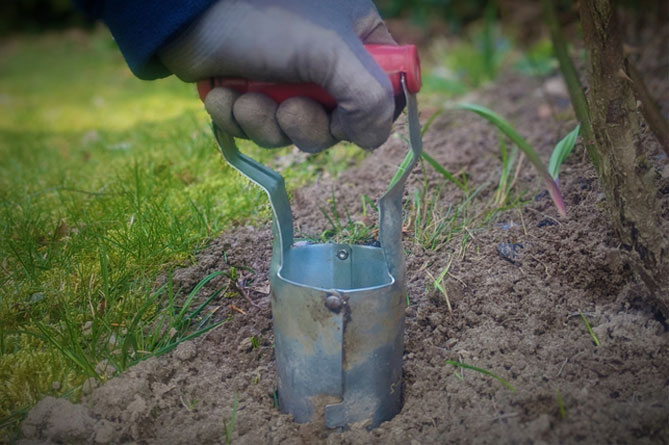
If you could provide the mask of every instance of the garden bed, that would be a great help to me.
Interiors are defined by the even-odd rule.
[[[271,251],[271,226],[241,226],[226,232],[198,255],[195,265],[175,272],[173,281],[187,292],[213,270],[255,270],[247,290],[259,308],[240,298],[220,298],[214,305],[216,319],[228,321],[194,341],[182,343],[173,352],[143,362],[101,386],[90,385],[80,404],[49,397],[36,405],[23,423],[24,443],[59,442],[216,443],[231,440],[235,443],[398,443],[606,443],[669,442],[669,332],[666,322],[646,301],[646,295],[617,250],[619,245],[602,210],[603,193],[579,145],[562,170],[560,181],[569,216],[560,219],[530,167],[521,169],[515,188],[518,207],[502,211],[485,225],[472,218],[473,227],[463,227],[434,251],[416,239],[415,225],[407,224],[404,242],[407,260],[410,304],[406,308],[403,409],[399,415],[370,432],[359,426],[345,431],[325,430],[321,422],[300,426],[276,409],[273,395],[276,381],[267,277]],[[556,78],[545,80],[506,75],[469,99],[484,104],[510,119],[546,160],[556,142],[575,126],[567,97]],[[352,219],[371,225],[374,217],[361,215],[361,195],[380,196],[405,152],[404,142],[395,136],[374,154],[336,178],[322,177],[314,184],[294,192],[291,203],[298,233],[319,234],[329,227],[320,209],[329,209],[333,189],[338,210],[348,209]],[[499,169],[497,131],[479,118],[463,111],[442,113],[424,137],[425,150],[450,171],[467,173],[471,189],[482,188],[469,211],[476,214],[495,192]],[[424,186],[428,197],[439,191],[439,209],[463,202],[463,191],[449,183],[442,187],[443,179],[427,165],[414,171],[407,186],[407,201]],[[492,372],[512,384],[515,392],[478,371],[455,369],[446,360],[460,361]],[[436,277],[449,266],[443,282],[452,311],[429,275]],[[667,157],[655,156],[658,172],[667,182]],[[665,107],[669,100],[667,82],[655,93]],[[222,276],[201,290],[203,297],[225,282]],[[651,134],[645,140],[654,154],[660,153]],[[284,169],[302,158],[281,160]],[[660,211],[667,215],[667,198],[664,194]],[[423,107],[424,121],[432,110]]]

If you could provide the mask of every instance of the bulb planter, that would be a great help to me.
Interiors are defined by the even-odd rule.
[[[399,178],[378,201],[380,247],[339,244],[294,244],[292,216],[283,178],[276,172],[240,153],[231,137],[214,126],[214,132],[222,153],[229,164],[263,189],[269,197],[273,212],[273,251],[270,269],[271,299],[278,378],[278,404],[281,411],[292,415],[297,423],[324,422],[327,428],[347,427],[358,423],[371,429],[392,418],[400,411],[402,403],[402,366],[406,281],[406,272],[401,241],[402,213],[402,197],[406,178],[420,155],[421,143],[415,95],[408,93],[403,76],[402,83],[408,106],[412,162]]]

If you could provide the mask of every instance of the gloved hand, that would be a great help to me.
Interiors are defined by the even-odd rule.
[[[233,136],[249,138],[264,147],[278,147],[293,143],[304,151],[315,152],[323,150],[341,140],[348,140],[366,149],[373,149],[384,143],[390,133],[395,107],[392,88],[387,76],[364,48],[363,44],[395,44],[372,2],[367,0],[219,0],[178,36],[159,51],[160,61],[183,81],[192,82],[213,77],[240,77],[271,82],[292,83],[314,82],[327,90],[339,104],[331,114],[315,101],[302,97],[291,98],[279,105],[267,96],[257,93],[240,94],[228,88],[215,88],[206,97],[205,106],[215,124]]]

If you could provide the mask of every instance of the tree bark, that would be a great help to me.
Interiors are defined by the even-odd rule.
[[[640,141],[640,129],[635,98],[630,81],[626,74],[619,26],[614,6],[610,0],[581,0],[579,4],[582,28],[588,56],[587,60],[589,88],[588,101],[596,146],[600,154],[599,174],[607,199],[607,207],[615,229],[622,243],[622,249],[628,252],[630,263],[647,288],[665,317],[669,317],[669,234],[658,207],[658,191],[653,168],[647,159]]]
[[[625,62],[628,74],[632,82],[632,88],[636,97],[642,113],[646,122],[662,147],[665,153],[669,156],[669,123],[664,119],[658,106],[648,90],[641,74],[636,68],[630,59],[626,58]]]

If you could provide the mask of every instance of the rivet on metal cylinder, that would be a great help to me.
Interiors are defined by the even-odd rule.
[[[341,249],[337,251],[337,258],[343,261],[347,259],[349,255],[349,253],[347,249]]]
[[[334,312],[338,312],[341,310],[343,303],[342,299],[338,296],[332,295],[328,295],[325,300],[325,306],[329,309]]]

